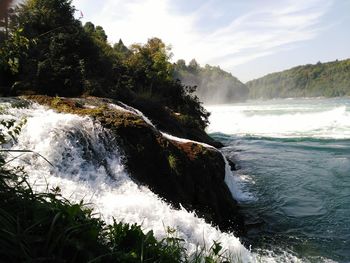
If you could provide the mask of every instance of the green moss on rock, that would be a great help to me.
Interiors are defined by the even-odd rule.
[[[102,126],[109,129],[115,137],[119,147],[125,157],[125,165],[133,179],[148,186],[151,190],[167,200],[176,208],[184,207],[189,210],[194,211],[200,216],[205,218],[207,222],[211,222],[225,230],[234,230],[240,233],[244,230],[242,219],[239,214],[237,205],[224,181],[225,175],[225,162],[220,152],[213,148],[208,148],[196,143],[190,142],[182,143],[165,138],[160,132],[145,122],[140,116],[108,106],[111,100],[95,98],[76,99],[56,98],[44,96],[28,96],[29,99],[48,106],[60,112],[89,116],[100,122]]]

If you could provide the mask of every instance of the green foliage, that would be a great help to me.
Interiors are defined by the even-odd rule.
[[[77,24],[73,16],[75,11],[74,7],[71,6],[71,0],[63,0],[59,1],[55,0],[28,0],[19,6],[21,7],[17,8],[17,15],[13,22],[12,26],[19,26],[24,28],[24,30],[29,38],[34,38],[44,34],[49,34],[53,30],[57,30],[58,33],[60,28],[73,26]]]
[[[25,124],[26,123],[26,119],[24,119],[21,121],[16,123],[16,121],[12,119],[10,120],[0,120],[0,145],[2,145],[8,143],[12,141],[16,141],[16,136],[18,136],[22,128]]]
[[[10,37],[6,43],[0,47],[0,51],[3,55],[1,59],[0,70],[2,93],[6,95],[33,94],[57,95],[71,97],[86,95],[92,95],[117,99],[135,105],[137,101],[147,99],[150,103],[158,106],[160,111],[165,111],[166,107],[173,111],[192,116],[194,120],[193,124],[198,124],[198,129],[203,129],[208,123],[208,114],[193,93],[174,78],[174,65],[169,61],[172,55],[169,48],[158,38],[152,38],[144,45],[138,44],[132,45],[129,50],[121,40],[112,47],[107,41],[107,36],[103,28],[88,21],[84,26],[73,16],[75,10],[70,0],[28,0],[16,8],[10,20]]]
[[[266,99],[273,98],[302,97],[317,97],[322,96],[326,97],[345,96],[350,96],[350,59],[341,61],[337,61],[326,63],[318,63],[314,65],[310,65],[299,66],[291,69],[276,73],[273,73],[261,78],[248,82],[247,85],[249,87],[250,93],[249,94],[250,98],[262,98]]]
[[[168,161],[170,168],[176,171],[177,169],[177,159],[174,155],[170,154],[168,157]]]
[[[98,39],[100,39],[102,41],[106,42],[107,40],[107,36],[104,30],[101,26],[96,26],[95,31],[95,33]]]
[[[9,86],[17,77],[21,67],[20,68],[21,64],[26,57],[31,43],[35,43],[35,40],[30,40],[23,35],[23,28],[18,28],[12,31],[10,35],[9,34],[2,44],[0,41],[0,95],[6,95],[10,92],[8,88],[3,90],[2,91],[1,86]]]
[[[114,84],[113,64],[116,56],[112,56],[113,50],[106,41],[107,37],[102,27],[93,27],[93,32],[86,32],[79,21],[75,19],[73,15],[75,10],[71,5],[71,1],[67,0],[62,1],[54,0],[45,1],[41,0],[28,0],[16,8],[11,19],[10,36],[7,45],[1,46],[0,52],[6,54],[10,51],[19,55],[8,54],[9,58],[13,57],[17,60],[6,59],[2,65],[11,65],[17,75],[13,76],[7,74],[5,66],[0,72],[3,81],[0,85],[11,87],[11,95],[24,94],[40,94],[70,96],[77,96],[88,93],[104,95]],[[22,38],[15,38],[17,30]],[[27,43],[22,44],[25,39]]]
[[[169,48],[159,38],[152,38],[144,45],[133,45],[131,49],[132,53],[126,60],[126,64],[129,69],[130,74],[134,84],[131,90],[135,93],[134,100],[144,100],[146,95],[147,101],[156,105],[161,109],[167,107],[176,112],[186,115],[191,115],[194,120],[193,125],[200,129],[204,129],[208,123],[208,114],[199,101],[197,97],[193,95],[193,91],[184,86],[173,77],[174,66],[169,61],[172,55]],[[152,111],[149,116],[152,118]],[[143,109],[145,110],[148,115],[147,109]]]
[[[171,55],[169,52],[169,48],[158,38],[152,38],[144,45],[134,44],[131,48],[133,55],[128,58],[126,62],[129,67],[130,67],[131,71],[136,72],[135,77],[136,81],[141,85],[134,88],[142,90],[149,89],[151,93],[162,92],[166,85],[171,84],[170,82],[173,81],[171,74],[172,66],[169,62]]]
[[[160,241],[157,241],[154,236],[152,230],[145,234],[141,229],[141,227],[135,224],[132,225],[114,222],[113,224],[108,227],[108,239],[112,248],[112,252],[114,255],[116,260],[120,262],[181,262],[184,257],[185,259],[185,251],[182,240],[176,239],[170,235]],[[124,254],[120,254],[120,250],[124,250]]]
[[[70,5],[70,1],[59,1],[51,0],[47,1],[39,0],[30,0],[16,8],[11,21],[11,34],[15,35],[13,32],[20,30],[22,38],[29,40],[25,48],[20,45],[20,50],[23,54],[17,68],[17,74],[14,83],[12,84],[13,92],[19,91],[30,88],[33,92],[43,93],[44,86],[48,94],[54,94],[54,90],[59,87],[68,93],[81,90],[80,79],[79,77],[81,68],[78,56],[71,51],[70,47],[77,39],[79,24],[75,21],[73,16],[74,10]],[[17,42],[8,40],[13,44]],[[63,85],[66,85],[66,90]]]
[[[204,67],[200,67],[196,60],[192,58],[187,67],[184,60],[178,60],[175,65],[175,77],[181,80],[185,85],[197,87],[195,93],[199,98],[202,101],[206,103],[225,103],[244,100],[247,98],[248,90],[246,86],[231,74],[223,70],[219,67],[215,67],[208,65]]]
[[[87,22],[83,27],[86,32],[94,38],[101,41],[106,43],[107,41],[107,36],[104,30],[101,26],[96,26],[91,22]]]
[[[30,42],[27,38],[22,35],[23,29],[16,29],[10,37],[10,38],[5,41],[0,51],[0,66],[3,71],[9,71],[13,74],[19,73],[20,59],[26,55],[26,51],[28,50]]]
[[[119,39],[119,42],[114,44],[113,47],[113,49],[119,57],[125,60],[126,59],[133,53],[126,47],[121,39]]]

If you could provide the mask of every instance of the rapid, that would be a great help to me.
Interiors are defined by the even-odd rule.
[[[206,107],[211,113],[208,131],[213,137],[226,145],[221,151],[239,167],[235,175],[236,184],[243,193],[240,201],[249,229],[246,242],[252,245],[252,253],[265,253],[261,251],[272,251],[277,254],[285,252],[295,256],[302,262],[350,262],[350,98],[337,98],[331,99],[315,98],[313,99],[284,99],[265,101],[251,101],[228,105],[214,105]]]

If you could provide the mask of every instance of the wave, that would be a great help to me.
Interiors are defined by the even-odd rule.
[[[334,139],[350,139],[350,113],[345,106],[340,106],[325,110],[324,111],[319,104],[316,109],[313,105],[298,107],[294,107],[286,104],[284,108],[272,106],[257,106],[253,107],[239,106],[230,106],[224,106],[209,107],[208,109],[211,113],[210,119],[210,124],[207,131],[210,133],[221,133],[242,136],[261,137],[284,138],[311,138]]]
[[[219,132],[215,132],[210,134],[213,138],[220,141],[226,143],[224,144],[229,144],[233,141],[237,141],[238,140],[243,139],[246,141],[262,141],[269,142],[292,143],[315,143],[328,144],[337,143],[346,144],[350,143],[350,138],[341,139],[329,138],[304,137],[287,137],[283,138],[279,137],[272,137],[258,136],[250,135],[248,134],[243,137],[239,135],[230,135],[223,133]]]

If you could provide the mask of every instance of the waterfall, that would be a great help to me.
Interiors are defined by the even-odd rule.
[[[220,242],[228,254],[241,258],[245,262],[254,262],[252,255],[232,233],[224,233],[204,221],[193,213],[182,208],[178,210],[174,209],[145,186],[140,186],[132,180],[125,170],[118,147],[108,131],[88,117],[83,117],[71,114],[62,114],[38,105],[34,104],[28,108],[20,109],[8,107],[1,117],[9,119],[27,119],[27,123],[23,128],[18,138],[18,142],[11,149],[29,149],[38,153],[45,157],[53,166],[43,159],[34,154],[28,153],[13,161],[12,165],[19,165],[24,167],[29,176],[29,181],[35,191],[42,192],[57,186],[61,189],[62,195],[72,201],[77,202],[83,201],[91,205],[98,214],[108,223],[112,223],[112,218],[127,223],[139,223],[145,231],[153,230],[156,237],[160,239],[166,236],[166,227],[176,228],[178,237],[185,240],[186,248],[189,254],[194,253],[198,247],[210,248],[214,241]]]
[[[23,108],[13,108],[10,103],[0,102],[1,109],[0,114],[1,119],[14,119],[19,121],[25,118],[27,122],[21,131],[16,144],[6,146],[12,150],[25,149],[33,151],[48,159],[43,159],[38,154],[27,153],[12,161],[10,165],[23,167],[29,176],[28,180],[33,189],[38,192],[44,192],[56,187],[60,188],[62,196],[73,202],[83,201],[93,208],[97,215],[108,223],[112,223],[113,218],[117,221],[131,224],[135,223],[140,225],[144,231],[153,231],[156,238],[161,239],[167,235],[167,227],[177,230],[177,236],[185,241],[185,247],[189,255],[202,248],[209,249],[216,242],[220,242],[226,255],[240,262],[300,262],[297,258],[285,252],[279,255],[266,250],[255,253],[250,252],[233,233],[225,233],[214,227],[184,208],[174,209],[147,187],[138,185],[128,174],[123,164],[123,157],[112,135],[98,123],[88,116],[83,117],[78,115],[58,113],[35,103]],[[234,197],[240,198],[239,186],[224,156],[226,166],[225,173],[225,181]],[[109,107],[128,111],[146,118],[143,114],[130,107],[109,104]],[[161,132],[164,137],[183,143],[189,142],[200,143],[194,141],[180,138]],[[214,148],[206,144],[202,146]],[[155,126],[147,119],[150,125]],[[15,154],[9,158],[15,158]]]

